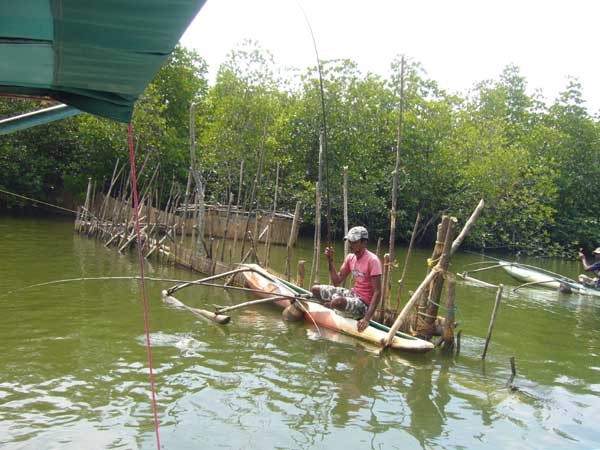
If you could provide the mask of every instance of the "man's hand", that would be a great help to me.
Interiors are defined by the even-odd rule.
[[[331,247],[326,247],[325,250],[325,254],[329,262],[333,261],[334,255],[334,249]]]
[[[363,332],[369,325],[369,320],[364,318],[357,322],[357,328],[359,332]]]

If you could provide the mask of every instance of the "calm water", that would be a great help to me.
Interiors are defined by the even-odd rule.
[[[482,364],[481,355],[496,291],[459,283],[457,291],[458,313],[463,336],[460,356],[445,355],[437,351],[423,355],[390,354],[337,335],[320,334],[306,323],[284,323],[277,308],[266,306],[232,312],[232,322],[224,327],[205,322],[188,313],[162,304],[159,292],[175,283],[149,282],[147,286],[161,439],[164,449],[245,449],[456,448],[567,449],[600,447],[600,299],[561,295],[541,289],[524,289],[503,299],[487,358]],[[121,255],[94,240],[73,233],[71,221],[0,217],[0,448],[9,449],[156,449],[147,364],[143,315],[138,281],[81,281],[20,289],[37,283],[74,278],[139,274],[134,254]],[[177,296],[191,306],[238,303],[251,297],[214,288],[193,288]],[[416,252],[406,290],[414,289],[423,277],[429,250]],[[146,265],[147,276],[191,279],[192,274],[152,262]],[[579,271],[578,263],[549,260],[528,260],[532,263],[574,277]],[[453,258],[454,271],[477,268],[481,258],[466,253]],[[500,271],[478,273],[485,281],[517,285]],[[516,358],[518,392],[507,391],[511,355]],[[306,240],[294,256],[310,260],[310,242]]]

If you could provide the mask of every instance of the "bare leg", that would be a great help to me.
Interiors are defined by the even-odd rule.
[[[329,303],[329,307],[336,310],[345,311],[347,305],[347,301],[345,297],[336,295],[334,295],[332,299]]]
[[[311,292],[314,298],[321,298],[320,289],[320,285],[313,285],[311,288]]]

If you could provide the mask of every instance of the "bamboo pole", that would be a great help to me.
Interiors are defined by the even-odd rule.
[[[385,323],[386,301],[385,286],[387,286],[389,279],[391,275],[391,266],[390,257],[389,253],[385,253],[383,260],[383,274],[382,285],[383,289],[380,293],[380,302],[378,307],[379,315],[379,320],[381,323]]]
[[[404,263],[402,274],[400,279],[398,282],[398,286],[397,301],[395,311],[395,315],[397,314],[399,309],[404,285],[404,282],[410,257],[413,249],[416,235],[418,225],[420,221],[420,212],[417,212],[417,216],[413,228],[409,245],[407,251]]]
[[[430,259],[428,260],[427,273],[429,273],[435,265],[437,265],[443,252],[444,245],[450,219],[449,216],[443,216],[441,221],[438,225],[435,244]],[[417,301],[416,304],[416,314],[413,315],[412,325],[418,332],[425,327],[421,323],[431,295],[431,286],[430,286]]]
[[[471,216],[466,223],[458,237],[454,241],[452,245],[451,254],[454,254],[460,246],[475,224],[483,209],[485,205],[484,199],[481,199]]]
[[[241,265],[245,263],[247,259],[252,253],[252,249],[250,249],[243,257],[239,263],[237,265]],[[234,274],[223,284],[226,288],[233,280],[235,276],[235,274]],[[263,229],[258,238],[259,241],[264,235],[267,232],[268,226]]]
[[[278,194],[279,180],[280,164],[281,163],[277,162],[276,167],[276,173],[275,190],[274,195],[273,212],[277,211]]]
[[[205,215],[204,204],[204,189],[200,175],[200,172],[196,164],[195,139],[195,128],[194,111],[195,105],[193,102],[190,106],[190,154],[192,173],[195,181],[195,185],[197,193],[197,202],[196,206],[198,211],[198,220],[197,224],[198,228],[198,235],[196,245],[196,253],[201,256],[203,255],[203,247],[202,243],[204,236]]]
[[[287,246],[286,269],[286,276],[288,281],[290,281],[291,276],[290,276],[292,252],[292,248],[294,241],[294,237],[296,233],[296,228],[298,227],[298,223],[300,214],[300,210],[301,202],[297,201],[294,214],[290,235]]]
[[[444,325],[443,337],[444,346],[451,349],[454,345],[454,333],[455,311],[455,300],[456,296],[455,291],[456,281],[454,275],[447,273],[446,300],[445,306],[446,314]]]
[[[305,276],[305,262],[304,260],[300,260],[298,261],[297,270],[297,281],[296,279],[297,284],[300,288],[304,288]]]
[[[274,215],[272,214],[268,224],[268,230],[267,235],[265,241],[265,268],[268,268],[270,265],[270,253],[273,227],[274,223]]]
[[[348,205],[349,194],[348,185],[348,166],[343,166],[343,203],[344,225],[344,236],[346,236],[349,230]],[[344,240],[344,258],[349,252],[349,242],[346,240]]]
[[[253,238],[252,234],[249,230],[248,233],[248,239],[250,243],[251,247],[251,250],[254,256],[254,262],[260,266],[262,266],[261,262],[260,262],[257,249],[255,240]]]
[[[118,235],[119,233],[120,224],[119,223],[123,200],[124,191],[126,188],[125,180],[128,180],[130,176],[128,173],[127,177],[122,177],[120,186],[119,193],[115,198],[113,204],[113,209],[111,217],[112,219],[112,226],[110,232],[111,235]]]
[[[265,242],[265,267],[268,268],[270,264],[270,253],[274,220],[275,215],[277,208],[278,193],[279,175],[280,163],[278,162],[276,166],[276,177],[274,197],[273,207],[271,216],[269,222],[269,230],[266,237]]]
[[[90,203],[89,207],[90,217],[90,228],[88,229],[88,233],[89,235],[93,234],[93,233],[95,229],[95,221],[96,223],[95,217],[97,213],[95,209],[96,195],[96,181],[94,178],[92,189]]]
[[[92,184],[92,179],[88,177],[88,182],[86,196],[83,209],[81,214],[80,219],[78,230],[80,232],[82,231],[84,227],[84,223],[87,219],[89,204],[91,192]]]
[[[225,249],[227,236],[230,223],[230,218],[231,210],[233,199],[233,193],[229,191],[228,207],[227,205],[226,219],[222,240],[222,245],[220,257],[220,261],[223,262],[224,260]]]
[[[103,200],[99,216],[102,221],[106,220],[105,219],[105,216],[106,208],[110,194],[115,183],[116,179],[117,170],[119,165],[119,159],[118,157],[113,170],[111,178],[111,179],[107,193]],[[120,170],[119,173],[120,175]]]
[[[311,280],[310,285],[319,284],[320,280],[320,263],[321,229],[322,224],[321,221],[322,195],[320,186],[320,182],[317,182],[316,199],[316,206],[315,225],[313,247],[313,260],[311,266]]]
[[[234,236],[233,243],[230,250],[229,263],[231,264],[233,260],[233,255],[237,246],[238,230],[240,226],[239,219],[239,213],[241,194],[242,190],[243,178],[244,160],[242,159],[240,163],[240,171],[238,188],[238,192],[236,202],[236,210],[234,232]]]
[[[485,342],[483,351],[481,359],[483,360],[485,359],[488,347],[492,334],[494,326],[501,300],[503,291],[503,286],[501,283],[498,288],[491,318],[486,339]]]
[[[397,220],[397,202],[400,166],[402,141],[403,111],[404,113],[404,82],[405,60],[402,55],[401,64],[401,69],[400,104],[400,108],[398,120],[396,151],[396,161],[394,171],[392,172],[393,176],[392,195],[390,215],[390,227],[389,246],[388,253],[392,266],[395,260],[396,218]],[[391,291],[391,277],[387,276],[386,282],[383,286],[382,306],[389,302]]]
[[[187,234],[187,220],[189,204],[191,185],[192,180],[191,165],[188,172],[188,176],[184,200],[184,205],[183,220],[181,236],[180,242],[183,243],[184,239]]]
[[[432,282],[430,286],[428,299],[425,308],[425,313],[420,322],[421,326],[416,329],[418,335],[423,335],[429,338],[434,334],[435,322],[437,317],[444,280],[449,264],[450,257],[449,252],[455,235],[456,219],[451,217],[446,219],[448,222],[446,229],[446,234],[444,238],[444,245],[440,259],[438,271],[439,275]]]
[[[197,229],[196,223],[198,219],[198,207],[197,209],[198,201],[198,191],[194,192],[194,208],[192,214],[192,223],[191,238],[192,246],[195,241],[196,237]]]
[[[255,200],[261,176],[263,161],[266,148],[266,140],[268,120],[268,112],[265,117],[261,146],[258,156],[258,165],[253,184],[248,211],[248,218],[243,236],[242,243],[241,255],[244,255],[245,245],[245,240],[247,236],[251,216],[253,211],[256,222],[255,223],[255,234],[256,236],[258,226],[257,207],[255,204]]]
[[[313,260],[311,266],[311,276],[310,285],[319,284],[320,280],[320,255],[321,251],[320,247],[321,241],[322,211],[322,186],[323,164],[323,151],[324,135],[322,129],[319,136],[319,147],[318,170],[318,177],[316,185],[316,200],[315,223],[313,254]]]
[[[386,347],[390,345],[396,332],[397,332],[406,319],[411,309],[429,285],[436,273],[436,270],[432,270],[426,277],[415,291],[396,319],[393,325],[390,329],[383,343]],[[484,201],[482,199],[466,223],[458,237],[453,241],[450,252],[450,256],[452,256],[460,246],[474,225],[480,214],[484,206]]]
[[[120,168],[117,173],[117,169],[119,164],[119,160],[118,157],[113,171],[109,188],[105,197],[101,215],[101,219],[104,220],[106,219],[106,210],[108,207],[109,200],[111,197],[113,189],[122,172],[124,166]]]

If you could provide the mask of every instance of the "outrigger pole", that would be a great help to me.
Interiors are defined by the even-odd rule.
[[[68,117],[76,115],[83,112],[71,106],[64,104],[59,104],[50,107],[35,111],[0,120],[0,135],[4,135],[30,128],[34,126],[48,123]]]

